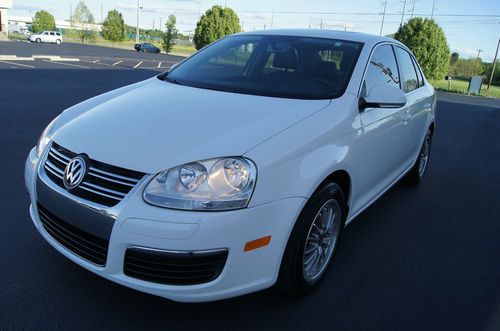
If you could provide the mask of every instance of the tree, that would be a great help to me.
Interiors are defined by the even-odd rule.
[[[79,1],[75,9],[72,19],[73,23],[76,25],[78,37],[81,39],[82,43],[85,42],[85,39],[89,40],[95,40],[95,34],[90,25],[95,23],[94,17],[90,10],[83,1]]]
[[[54,16],[49,13],[49,12],[42,10],[36,13],[33,19],[32,24],[32,32],[36,33],[37,32],[45,30],[54,30],[56,29]]]
[[[212,8],[208,9],[198,22],[195,30],[194,39],[195,46],[198,50],[207,45],[227,35],[240,32],[240,25],[239,18],[233,10],[229,8],[223,8],[220,6],[213,6]]]
[[[178,31],[175,26],[176,24],[176,19],[175,15],[171,14],[169,16],[165,25],[166,29],[166,31],[162,36],[162,46],[163,48],[166,52],[167,53],[171,52],[174,45],[174,39],[177,37]]]
[[[450,66],[452,66],[457,62],[459,58],[459,54],[457,52],[453,52],[451,55],[450,60]]]
[[[110,41],[114,44],[116,42],[124,40],[125,27],[124,26],[124,21],[121,13],[116,10],[112,10],[108,12],[107,16],[102,25],[101,33],[103,38]]]
[[[399,28],[394,37],[411,49],[421,66],[427,78],[436,79],[442,79],[447,73],[450,60],[450,52],[444,32],[434,20],[430,19],[423,19],[418,17],[409,20],[406,24]]]

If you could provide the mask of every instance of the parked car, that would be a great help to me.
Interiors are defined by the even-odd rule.
[[[154,45],[150,43],[142,43],[138,44],[135,44],[134,49],[139,52],[156,53],[160,53],[161,51],[159,48]]]
[[[309,293],[319,285],[333,259],[343,228],[403,177],[410,183],[417,184],[423,180],[428,164],[435,124],[436,95],[410,50],[394,39],[358,33],[306,29],[302,30],[271,30],[238,34],[223,38],[159,76],[100,95],[69,108],[52,121],[43,132],[37,146],[32,149],[26,161],[25,178],[31,201],[30,212],[33,223],[44,239],[70,260],[107,279],[138,290],[179,301],[206,301],[222,299],[261,290],[276,284],[285,291],[297,294]]]
[[[63,41],[63,37],[61,33],[56,31],[40,31],[39,33],[33,34],[28,37],[29,42],[44,43],[50,43],[61,44]]]

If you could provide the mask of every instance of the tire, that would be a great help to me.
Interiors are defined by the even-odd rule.
[[[38,37],[35,41],[37,42],[35,43],[41,43],[41,39],[39,38]]]
[[[432,141],[432,131],[428,130],[425,136],[424,141],[421,148],[417,159],[414,166],[408,173],[405,178],[406,182],[411,185],[417,185],[423,181],[428,165],[429,160],[431,151]]]
[[[317,189],[304,207],[292,231],[282,261],[277,286],[279,290],[292,295],[305,295],[317,288],[328,271],[334,257],[346,215],[346,204],[344,195],[339,185],[334,182],[327,182]],[[329,210],[334,217],[326,228],[333,231],[325,231],[321,234],[320,224],[326,219],[330,220]],[[325,241],[330,233],[334,235],[328,242],[330,246],[325,249]],[[313,243],[320,241],[317,246]]]
[[[56,42],[57,45],[61,44],[61,40],[57,39]]]

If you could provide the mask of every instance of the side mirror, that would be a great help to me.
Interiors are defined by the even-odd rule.
[[[383,84],[377,84],[371,88],[366,98],[360,98],[359,103],[359,108],[360,112],[364,111],[367,108],[400,108],[406,105],[407,101],[406,95],[401,89],[390,86]]]

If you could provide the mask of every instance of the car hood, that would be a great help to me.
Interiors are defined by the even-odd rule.
[[[87,154],[90,158],[113,165],[144,172],[154,173],[185,163],[217,157],[242,155],[251,148],[329,105],[330,100],[299,100],[239,94],[208,90],[177,85],[153,78],[148,80],[96,97],[71,108],[64,112],[53,138],[57,143],[74,152]]]

